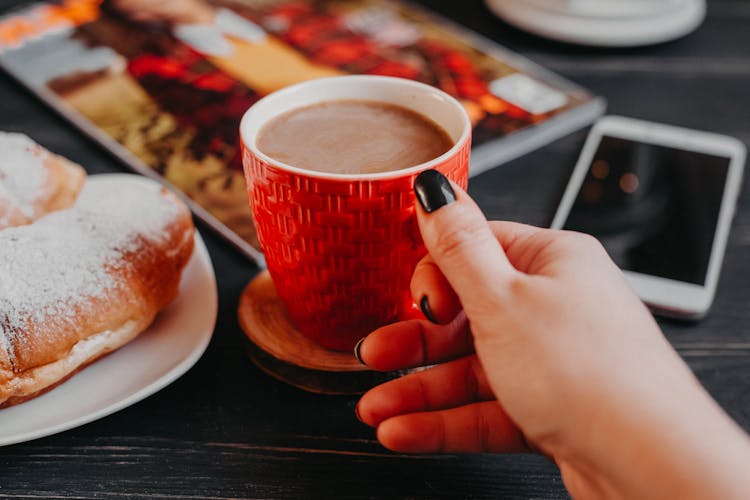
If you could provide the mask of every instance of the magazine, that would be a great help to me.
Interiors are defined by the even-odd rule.
[[[474,124],[471,175],[475,175],[593,122],[604,110],[604,100],[486,39],[414,5],[390,0],[135,0],[68,0],[38,3],[0,16],[0,67],[141,174],[152,176],[180,191],[196,214],[243,252],[263,264],[246,195],[239,148],[238,125],[244,111],[262,96],[291,84],[320,77],[347,74],[367,74],[403,77],[429,83],[456,97],[463,104]]]

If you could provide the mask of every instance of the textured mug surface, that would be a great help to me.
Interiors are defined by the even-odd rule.
[[[243,160],[250,202],[260,243],[272,278],[279,294],[300,331],[323,346],[334,350],[351,350],[359,339],[378,327],[414,314],[414,302],[409,289],[411,276],[417,262],[426,253],[418,229],[415,213],[414,179],[423,169],[436,168],[463,188],[467,185],[470,147],[470,126],[464,114],[455,116],[463,125],[449,127],[456,144],[445,154],[420,166],[378,174],[347,175],[327,174],[294,168],[272,160],[253,147],[255,138],[243,124]],[[340,77],[301,84],[302,90],[314,84],[324,87],[342,80],[356,87],[358,80],[392,86],[391,91],[415,89],[413,82],[381,77]],[[387,92],[370,99],[392,102]],[[439,92],[430,86],[416,87],[418,92]]]

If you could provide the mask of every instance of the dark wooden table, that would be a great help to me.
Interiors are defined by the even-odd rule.
[[[61,434],[0,449],[0,497],[151,498],[328,498],[339,497],[394,498],[479,497],[558,498],[567,496],[556,467],[545,459],[534,455],[412,456],[392,454],[377,444],[372,430],[359,423],[352,413],[356,398],[311,395],[275,381],[256,369],[244,354],[235,310],[241,289],[259,270],[199,224],[212,256],[218,281],[219,317],[211,344],[202,359],[184,377],[150,398],[104,419]],[[518,32],[489,15],[480,0],[433,2],[432,7],[608,98],[610,112],[730,134],[750,144],[750,4],[744,0],[710,0],[708,20],[699,31],[685,39],[655,47],[632,50],[603,51],[558,45]],[[750,430],[750,183],[745,181],[715,302],[710,316],[696,325],[663,321],[664,332],[710,392],[744,428]],[[491,218],[518,220],[539,225],[548,224],[586,133],[582,131],[474,179],[469,190]],[[123,171],[123,167],[105,151],[91,142],[8,78],[0,74],[0,129],[25,132],[47,147],[84,165],[92,172]],[[1,1],[0,9],[22,2]]]

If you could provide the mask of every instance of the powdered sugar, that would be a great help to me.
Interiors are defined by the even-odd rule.
[[[153,180],[134,175],[102,175],[90,177],[80,194],[74,209],[80,212],[103,213],[114,227],[120,232],[125,227],[131,234],[140,233],[152,239],[160,238],[163,230],[186,207],[176,203],[174,195],[164,196],[166,190]],[[130,235],[122,239],[128,240]]]
[[[41,190],[47,178],[47,170],[44,164],[50,153],[23,134],[0,132],[0,199],[8,200],[11,206],[17,207],[25,216],[30,217],[34,215],[34,202],[39,196]],[[0,213],[0,218],[4,217],[4,213]],[[5,223],[1,219],[0,224]]]
[[[25,339],[23,332],[28,321],[42,322],[47,318],[65,322],[74,319],[75,315],[83,311],[91,297],[98,297],[117,286],[116,280],[106,270],[117,267],[123,253],[136,250],[137,240],[158,241],[165,237],[164,231],[181,210],[186,209],[160,193],[163,188],[152,181],[134,176],[115,175],[91,178],[85,186],[75,207],[44,216],[31,225],[0,231],[0,338],[8,349]]]

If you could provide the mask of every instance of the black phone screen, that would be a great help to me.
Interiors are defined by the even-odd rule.
[[[705,281],[730,162],[729,158],[613,137],[603,136],[563,228],[589,233],[598,238],[621,269],[702,285]]]

